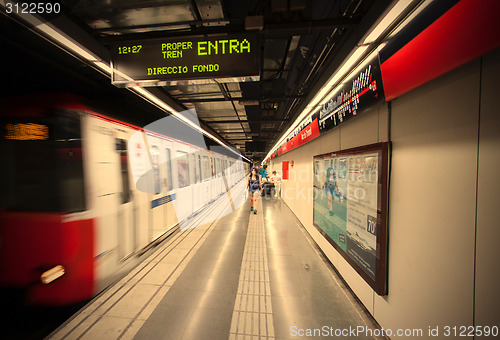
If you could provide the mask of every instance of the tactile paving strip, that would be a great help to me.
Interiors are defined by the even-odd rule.
[[[259,214],[255,215],[252,213],[250,217],[239,279],[239,284],[231,323],[229,340],[246,339],[274,339],[276,335],[274,331],[269,274],[267,247],[265,235],[264,221],[262,213],[262,203],[259,199],[258,204]]]

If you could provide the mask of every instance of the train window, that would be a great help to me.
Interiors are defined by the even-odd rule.
[[[129,177],[128,164],[128,157],[127,144],[124,139],[116,139],[116,149],[120,158],[121,169],[122,187],[122,204],[130,202],[131,197]]]
[[[179,186],[180,188],[185,187],[189,185],[189,165],[188,154],[187,152],[177,151],[177,160],[178,178]]]
[[[165,171],[166,173],[167,185],[169,190],[172,190],[173,186],[172,176],[171,161],[171,153],[169,148],[165,149],[166,153]]]
[[[215,169],[217,177],[221,176],[220,175],[220,161],[217,157],[216,162],[216,167]]]
[[[60,210],[67,212],[85,211],[84,175],[83,168],[80,116],[72,112],[66,111],[56,112],[55,128],[54,131],[54,138],[59,158],[58,162],[60,203]]]
[[[194,154],[192,154],[192,160],[194,171],[195,178],[194,179],[195,183],[199,183],[200,181],[200,170],[196,161],[196,155]]]
[[[0,169],[0,178],[2,178],[2,190],[0,190],[0,209],[24,211],[41,211],[74,212],[86,210],[84,176],[82,156],[81,127],[79,115],[72,112],[60,111],[49,117],[18,121],[0,122],[0,158],[2,162]]]
[[[202,179],[202,173],[201,175],[202,169],[201,156],[199,155],[197,156],[198,160],[198,166],[199,172],[198,171],[199,178],[200,183]]]
[[[208,156],[203,156],[203,164],[202,171],[203,179],[205,180],[209,178],[210,176],[210,165]]]
[[[152,160],[153,172],[154,194],[158,194],[162,191],[160,171],[159,151],[157,146],[153,145],[151,148],[151,152],[150,152]]]

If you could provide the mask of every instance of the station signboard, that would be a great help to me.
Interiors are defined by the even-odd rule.
[[[112,60],[113,76],[112,81],[114,85],[126,84],[155,84],[155,82],[166,81],[250,77],[259,75],[259,56],[258,36],[254,34],[240,34],[236,35],[228,35],[204,37],[174,38],[139,40],[119,43],[112,46]]]

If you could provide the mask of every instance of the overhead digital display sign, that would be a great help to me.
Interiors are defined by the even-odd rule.
[[[210,37],[153,39],[115,44],[112,49],[113,84],[127,83],[204,79],[255,76],[259,75],[259,60],[258,55],[259,49],[257,35],[251,34],[243,35],[229,35]]]

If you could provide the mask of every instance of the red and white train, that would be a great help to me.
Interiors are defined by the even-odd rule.
[[[2,186],[0,192],[0,287],[23,289],[26,303],[42,305],[65,305],[90,298],[104,288],[119,269],[130,259],[173,230],[181,222],[205,207],[216,197],[225,193],[243,179],[250,166],[238,159],[156,133],[114,119],[89,109],[78,96],[58,94],[26,97],[3,101],[0,116],[0,170]],[[145,158],[152,170],[140,178],[133,176],[131,157],[136,161]],[[137,143],[137,136],[142,136],[143,143]],[[134,135],[135,142],[127,143]],[[145,187],[151,190],[138,190]]]

